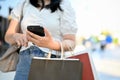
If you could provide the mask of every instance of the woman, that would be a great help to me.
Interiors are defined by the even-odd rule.
[[[56,57],[56,53],[60,51],[61,49],[60,43],[64,44],[63,45],[63,49],[66,51],[68,51],[74,49],[75,45],[75,36],[77,29],[76,25],[74,12],[68,0],[20,0],[19,4],[12,10],[11,15],[12,18],[8,29],[6,33],[5,38],[6,42],[7,42],[12,45],[15,44],[16,44],[21,47],[19,55],[19,61],[17,66],[15,78],[14,80],[28,80],[28,75],[31,62],[31,56],[45,57],[49,51],[50,50],[52,50],[52,54],[54,54],[52,57]],[[29,26],[30,25],[39,25],[44,27],[45,36],[43,37],[37,35],[27,30],[27,26]],[[19,22],[21,25],[21,27],[18,26]],[[21,33],[18,32],[21,30]]]

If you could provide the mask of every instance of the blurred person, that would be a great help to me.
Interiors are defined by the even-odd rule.
[[[44,57],[46,57],[46,54],[50,51],[48,50],[52,50],[52,56],[50,57],[56,57],[57,53],[60,53],[61,48],[60,43],[62,43],[65,51],[73,50],[75,46],[75,37],[77,30],[77,28],[75,18],[75,14],[70,2],[68,1],[70,0],[20,0],[20,1],[14,9],[12,10],[11,15],[11,20],[7,31],[5,37],[5,41],[11,45],[17,44],[17,45],[21,47],[19,54],[19,61],[17,65],[16,74],[14,80],[28,80],[28,76],[31,62],[32,59],[31,56]],[[45,37],[39,36],[27,30],[27,26],[29,26],[30,25],[39,25],[44,27]],[[19,22],[21,26],[19,28]],[[21,29],[21,34],[20,32]]]

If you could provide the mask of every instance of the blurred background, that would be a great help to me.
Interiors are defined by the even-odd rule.
[[[78,27],[79,28],[76,37],[77,35],[77,45],[75,49],[77,51],[88,51],[92,56],[95,67],[97,71],[97,73],[99,80],[120,80],[120,39],[120,0],[70,0],[73,7],[75,11],[76,15],[76,19]],[[19,0],[0,0],[0,57],[8,47],[8,45],[4,40],[4,36],[9,23],[9,15],[11,10],[15,7]],[[14,74],[15,72],[8,73],[4,73],[0,72],[0,80],[13,80]]]

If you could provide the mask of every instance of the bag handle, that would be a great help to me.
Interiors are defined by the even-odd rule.
[[[61,59],[63,59],[65,58],[64,48],[63,47],[63,43],[59,41],[58,41],[60,45],[61,51],[60,49],[61,55],[60,53]],[[48,60],[49,59],[51,58],[52,50],[50,50],[47,56]],[[68,47],[69,51],[73,57],[74,53],[71,47]]]
[[[61,48],[61,59],[64,59],[65,58],[64,47],[63,49],[63,44],[64,43],[60,42]],[[74,52],[72,47],[66,46],[67,47],[69,51],[67,52],[70,52],[71,55],[74,56]]]
[[[58,42],[60,43],[61,51],[61,59],[64,59],[65,58],[63,46],[62,42]]]
[[[65,58],[63,46],[62,42],[58,41],[60,45],[61,50],[60,48],[61,55],[61,59],[64,59]],[[49,53],[48,51],[47,59],[50,59],[51,58],[52,50],[50,49]]]

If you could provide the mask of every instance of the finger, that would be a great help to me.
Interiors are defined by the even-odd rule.
[[[23,36],[23,46],[27,47],[28,45],[28,41],[25,33]]]
[[[21,39],[19,39],[20,44],[23,46],[24,44],[24,40],[22,36]]]
[[[37,40],[37,39],[34,38],[28,35],[27,34],[27,39],[32,42],[35,43],[39,42]]]
[[[27,35],[31,36],[32,38],[39,39],[40,37],[40,36],[33,33],[29,31],[27,31]]]
[[[28,45],[28,43],[24,43],[24,45],[23,46],[27,47]]]
[[[23,46],[27,47],[28,45],[28,41],[25,37],[23,40],[24,42]]]
[[[19,41],[16,41],[18,47],[22,46],[21,45]]]
[[[47,36],[51,36],[50,32],[45,28],[44,29],[46,37]]]

